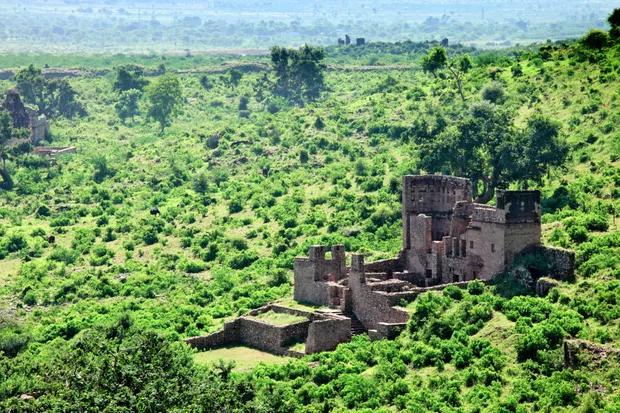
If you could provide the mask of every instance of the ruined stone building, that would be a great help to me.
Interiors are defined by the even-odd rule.
[[[0,111],[7,110],[12,119],[14,128],[25,128],[30,130],[31,134],[30,138],[24,141],[36,145],[40,141],[46,138],[49,128],[49,123],[44,114],[40,118],[36,111],[30,107],[23,104],[17,89],[9,89],[5,100],[0,105]],[[15,144],[23,142],[12,141],[11,144]]]
[[[373,336],[381,337],[389,335],[390,328],[407,322],[409,314],[397,306],[404,300],[410,300],[425,291],[442,288],[450,284],[465,284],[476,279],[486,281],[510,268],[518,256],[530,253],[538,253],[551,264],[553,276],[557,278],[572,277],[574,270],[574,253],[540,245],[541,231],[540,191],[497,191],[496,206],[472,203],[472,183],[466,178],[434,175],[403,176],[402,207],[402,249],[396,258],[366,263],[362,255],[352,254],[350,267],[346,266],[344,247],[337,245],[332,247],[330,258],[326,258],[326,252],[323,246],[311,246],[308,258],[296,258],[294,268],[294,297],[297,301],[338,308],[345,314],[353,314]]]
[[[366,263],[362,254],[353,254],[347,267],[344,245],[332,245],[329,258],[324,246],[310,246],[308,257],[296,258],[294,264],[294,297],[297,302],[330,308],[329,321],[323,315],[307,326],[294,325],[298,340],[307,338],[306,352],[330,350],[356,333],[367,332],[372,339],[395,337],[405,326],[411,314],[400,305],[427,291],[444,289],[447,285],[464,286],[475,279],[487,281],[509,269],[520,255],[535,253],[550,265],[552,278],[560,279],[572,277],[574,270],[574,252],[540,245],[541,231],[540,191],[497,191],[496,206],[472,203],[472,187],[469,179],[447,176],[424,175],[403,177],[402,204],[402,248],[395,258]],[[282,345],[292,336],[285,332],[275,333],[278,346],[260,344],[274,341],[255,340],[257,323],[244,319],[236,324],[230,324],[223,330],[210,336],[188,339],[189,343],[201,348],[208,348],[214,343],[221,343],[223,336],[228,342],[240,337],[246,342],[268,351],[287,354]],[[535,274],[537,268],[527,268]]]

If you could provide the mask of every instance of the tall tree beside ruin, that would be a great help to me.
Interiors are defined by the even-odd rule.
[[[39,106],[39,111],[42,111],[42,104],[44,100],[45,79],[43,78],[41,69],[35,68],[32,64],[25,68],[19,71],[13,76],[13,80],[16,84],[18,90],[22,99],[26,102]]]
[[[44,91],[45,95],[44,107],[42,112],[49,116],[53,116],[59,114],[69,119],[71,119],[77,116],[84,116],[86,113],[84,106],[76,100],[77,94],[67,79],[53,79],[46,82]]]
[[[275,47],[271,48],[271,64],[276,80],[272,85],[272,91],[274,95],[283,97],[294,103],[299,104],[316,100],[325,89],[324,76],[324,70],[326,66],[323,62],[325,54],[323,49],[314,47],[309,45],[305,45],[298,49],[290,49]]]
[[[559,124],[539,115],[534,116],[528,119],[526,128],[521,129],[514,126],[514,115],[508,110],[498,110],[486,112],[484,116],[468,116],[453,126],[429,134],[427,127],[422,124],[419,128],[423,133],[414,132],[414,139],[418,145],[420,157],[420,167],[429,172],[444,172],[457,176],[469,177],[472,181],[474,196],[477,203],[487,203],[493,198],[496,189],[505,189],[512,183],[518,182],[525,187],[530,181],[539,182],[551,168],[560,166],[565,162],[568,150],[561,136]]]
[[[463,90],[463,83],[465,74],[473,67],[473,63],[469,55],[466,54],[462,56],[454,61],[449,61],[445,49],[442,47],[435,47],[427,56],[423,56],[421,64],[424,71],[429,72],[436,76],[436,72],[441,69],[447,68],[454,79],[459,93],[463,102],[466,101]]]
[[[183,95],[179,79],[173,75],[168,74],[162,76],[156,81],[146,88],[146,95],[149,105],[147,114],[149,119],[153,119],[160,124],[161,132],[163,134],[165,127],[170,125],[171,120],[182,112]]]
[[[41,70],[32,65],[19,71],[14,75],[13,80],[16,84],[21,97],[26,102],[37,106],[39,113],[44,114],[49,117],[60,115],[70,119],[76,116],[83,116],[86,112],[84,108],[76,99],[77,94],[67,79],[54,79],[48,80],[43,77]]]

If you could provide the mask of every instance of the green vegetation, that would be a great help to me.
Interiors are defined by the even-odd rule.
[[[471,66],[457,77],[447,68],[437,68],[435,76],[419,70],[420,60],[440,44],[394,44],[374,53],[375,45],[348,57],[344,48],[327,49],[323,59],[304,61],[326,86],[312,97],[297,89],[291,98],[270,87],[283,79],[270,57],[242,58],[262,71],[246,70],[241,77],[228,72],[169,72],[223,63],[215,58],[169,59],[166,71],[157,71],[162,58],[136,58],[145,68],[128,67],[124,57],[92,57],[100,73],[64,79],[83,112],[67,113],[60,102],[22,91],[34,83],[48,91],[37,70],[48,56],[22,60],[28,77],[0,81],[0,90],[18,86],[28,104],[49,104],[52,134],[44,144],[78,146],[78,153],[49,160],[20,147],[2,149],[13,187],[0,189],[0,407],[5,411],[250,411],[254,412],[385,411],[525,412],[618,411],[619,365],[609,362],[576,369],[564,369],[561,344],[569,337],[613,345],[620,341],[620,235],[617,222],[620,200],[620,51],[613,21],[613,30],[602,45],[591,34],[576,43],[559,42],[501,52],[475,52],[461,46],[444,48],[448,63],[471,56]],[[217,331],[225,321],[291,294],[291,271],[294,257],[305,255],[309,245],[343,243],[347,251],[365,253],[367,261],[395,256],[401,245],[400,176],[428,171],[464,174],[475,181],[479,196],[490,194],[489,188],[542,188],[543,242],[577,251],[577,280],[562,283],[543,299],[513,280],[529,267],[524,263],[491,286],[479,284],[424,295],[408,304],[412,319],[398,340],[371,342],[363,335],[331,352],[235,372],[229,363],[209,364],[223,352],[192,354],[181,339]],[[410,69],[384,67],[380,70],[323,70],[322,64],[344,64],[374,58],[382,64],[394,63],[385,56],[416,60]],[[262,359],[245,350],[234,359]],[[26,392],[37,399],[21,401]]]
[[[279,313],[272,310],[265,312],[261,313],[254,317],[255,318],[274,325],[281,326],[292,324],[304,321],[308,321],[306,317],[285,313]]]
[[[227,363],[234,362],[234,371],[248,371],[262,363],[269,364],[284,364],[290,361],[291,357],[277,356],[257,350],[252,348],[239,346],[233,347],[224,347],[194,354],[194,362],[199,365],[217,366],[220,361]]]
[[[151,53],[163,51],[188,58],[213,50],[252,53],[276,44],[291,47],[307,43],[322,45],[337,44],[337,39],[350,34],[354,45],[357,37],[386,42],[401,42],[406,39],[420,40],[449,38],[453,42],[495,47],[521,43],[579,37],[593,27],[604,29],[613,4],[609,2],[584,3],[578,0],[566,0],[561,3],[538,0],[529,1],[525,7],[518,3],[504,2],[489,4],[475,0],[447,3],[436,0],[429,0],[421,4],[401,4],[388,0],[352,4],[345,0],[324,1],[314,0],[279,0],[265,3],[236,0],[214,3],[204,8],[204,1],[188,0],[180,14],[174,2],[165,0],[144,0],[136,3],[125,0],[97,3],[54,2],[35,0],[27,4],[13,0],[5,0],[0,18],[0,51],[72,53],[85,50],[91,53]]]

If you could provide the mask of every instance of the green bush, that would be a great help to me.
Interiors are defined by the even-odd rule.
[[[450,298],[457,300],[461,300],[462,299],[464,294],[462,289],[456,286],[447,286],[443,291],[443,295]]]
[[[477,280],[474,280],[467,285],[467,289],[470,295],[479,295],[483,293],[485,288],[485,284],[481,281]]]

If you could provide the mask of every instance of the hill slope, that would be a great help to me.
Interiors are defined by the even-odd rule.
[[[208,379],[250,402],[241,404],[256,411],[394,411],[568,411],[578,408],[617,410],[618,362],[569,370],[562,367],[563,340],[576,337],[600,343],[619,342],[620,238],[617,225],[620,143],[620,51],[617,45],[598,52],[557,43],[533,53],[480,54],[464,80],[464,103],[446,70],[434,77],[419,70],[375,72],[328,72],[326,97],[304,107],[289,107],[278,98],[259,103],[253,98],[259,74],[247,73],[235,89],[222,76],[209,76],[210,89],[202,87],[200,74],[180,75],[186,101],[183,113],[162,136],[141,116],[133,123],[122,124],[115,115],[114,75],[70,79],[89,115],[75,120],[53,119],[53,145],[78,145],[78,154],[57,159],[56,165],[28,153],[8,160],[8,169],[17,184],[13,190],[0,192],[0,307],[3,315],[0,339],[2,351],[0,401],[14,407],[20,394],[41,391],[40,406],[58,406],[78,393],[58,391],[61,378],[43,378],[37,372],[81,362],[80,343],[137,340],[143,330],[157,330],[176,352],[178,339],[217,330],[224,320],[291,293],[290,276],[294,255],[304,255],[310,244],[344,243],[348,252],[364,252],[370,259],[393,256],[400,247],[400,175],[420,172],[419,122],[453,128],[469,115],[483,88],[495,80],[505,95],[495,108],[514,114],[514,128],[523,127],[534,113],[560,121],[570,155],[564,167],[549,170],[540,183],[508,182],[509,187],[540,185],[544,193],[544,242],[576,250],[579,268],[576,282],[562,284],[546,298],[537,298],[508,279],[491,288],[430,294],[410,304],[413,316],[408,331],[396,341],[371,343],[362,337],[334,351],[279,366],[262,366],[231,381],[223,370]],[[125,333],[92,338],[91,326],[120,325]],[[247,108],[240,104],[242,96],[250,96]],[[101,398],[110,391],[94,386]],[[0,90],[10,86],[11,81],[1,81]]]

